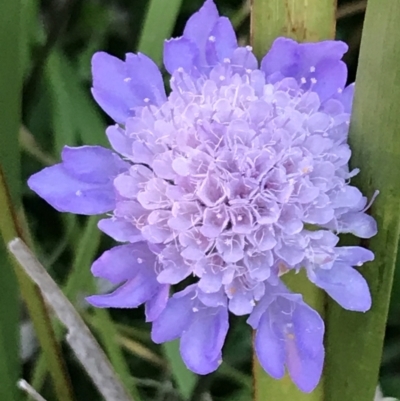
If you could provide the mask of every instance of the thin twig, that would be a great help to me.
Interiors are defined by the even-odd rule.
[[[366,9],[367,5],[367,0],[360,0],[358,1],[349,3],[342,6],[337,9],[336,18],[339,19],[350,17],[357,14],[364,13]]]
[[[39,161],[43,164],[47,166],[55,164],[57,162],[52,156],[47,154],[40,146],[36,141],[35,138],[29,130],[25,126],[21,126],[19,133],[19,143],[22,149]]]
[[[46,401],[27,381],[23,379],[20,379],[17,383],[17,387],[22,390],[27,394],[35,401]]]
[[[110,363],[104,353],[78,313],[31,251],[20,238],[16,238],[8,244],[9,249],[30,277],[39,287],[48,303],[53,309],[55,313],[68,330],[67,340],[71,348],[106,401],[133,401],[116,375]]]

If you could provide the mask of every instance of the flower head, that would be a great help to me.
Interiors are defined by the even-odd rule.
[[[159,70],[151,60],[142,54],[127,54],[125,62],[103,52],[93,56],[93,94],[97,102],[118,124],[107,128],[107,136],[115,152],[99,147],[64,148],[62,162],[30,177],[29,186],[57,209],[80,214],[110,213],[110,217],[100,221],[99,228],[117,241],[128,243],[105,252],[92,266],[93,274],[120,285],[112,294],[89,296],[90,303],[99,307],[137,307],[145,302],[147,320],[153,322],[152,338],[158,343],[181,337],[181,353],[188,367],[197,373],[206,374],[216,369],[221,361],[221,351],[228,328],[228,310],[237,315],[250,315],[248,322],[257,331],[255,345],[261,364],[273,377],[282,378],[286,366],[295,383],[304,391],[311,391],[319,381],[323,362],[323,323],[319,315],[303,302],[300,295],[289,293],[279,277],[292,270],[305,269],[309,279],[348,310],[367,311],[372,301],[366,282],[354,267],[373,259],[373,253],[361,247],[337,247],[339,233],[351,233],[361,238],[369,238],[376,233],[376,223],[365,211],[367,200],[349,181],[358,172],[347,167],[351,153],[347,141],[353,86],[345,87],[348,72],[341,58],[348,48],[343,42],[329,41],[311,44],[299,44],[289,39],[278,38],[259,66],[250,46],[239,47],[230,20],[219,16],[213,0],[207,0],[201,9],[189,19],[182,38],[165,41],[164,64],[171,77],[171,93],[166,96]],[[186,290],[169,297],[169,286],[189,278]]]

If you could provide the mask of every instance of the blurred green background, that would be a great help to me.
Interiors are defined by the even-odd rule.
[[[132,392],[139,395],[141,400],[167,401],[192,400],[249,400],[251,391],[251,332],[244,319],[234,318],[224,351],[224,362],[218,371],[208,376],[198,377],[187,371],[180,360],[177,344],[173,343],[163,347],[152,344],[149,335],[150,325],[144,323],[143,310],[94,310],[85,303],[84,296],[99,290],[106,291],[107,285],[92,278],[89,269],[94,258],[112,245],[112,241],[100,233],[96,226],[96,218],[86,218],[58,213],[27,188],[26,181],[30,174],[58,161],[60,151],[64,145],[97,144],[107,146],[104,130],[111,122],[96,105],[90,95],[90,59],[95,51],[103,50],[122,58],[126,52],[143,51],[161,65],[163,40],[169,36],[180,36],[187,18],[200,7],[204,0],[1,0],[0,11],[4,20],[12,25],[12,14],[6,14],[17,2],[22,10],[20,25],[14,30],[18,38],[10,38],[7,29],[0,30],[0,49],[8,41],[10,49],[19,42],[17,49],[20,65],[11,67],[21,74],[22,120],[17,143],[3,124],[0,128],[1,162],[16,200],[20,189],[28,227],[37,254],[46,267],[78,309],[108,354],[115,368]],[[381,369],[381,383],[385,393],[400,398],[400,268],[397,268]],[[27,314],[21,302],[20,375],[27,379],[48,401],[59,400],[56,396]],[[366,1],[338,1],[337,38],[346,41],[351,47],[345,58],[349,68],[349,82],[354,82]],[[61,345],[77,401],[95,401],[101,398],[67,346]],[[241,0],[215,0],[221,14],[231,17],[241,43],[248,43],[249,21],[249,2]],[[8,99],[6,82],[0,80],[0,118],[6,119]],[[5,332],[7,324],[12,324],[12,310],[2,314],[0,309],[0,331]],[[12,276],[2,275],[2,288],[11,288]],[[6,61],[7,53],[0,54],[0,65]],[[60,339],[65,333],[59,328]],[[18,104],[18,97],[13,100]]]

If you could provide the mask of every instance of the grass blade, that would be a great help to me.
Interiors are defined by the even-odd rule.
[[[376,189],[380,189],[380,194],[372,207],[373,215],[377,219],[379,232],[377,236],[370,240],[369,247],[375,254],[375,261],[360,269],[369,284],[373,301],[373,308],[365,314],[357,314],[344,311],[332,303],[329,304],[328,314],[329,320],[326,377],[327,401],[358,400],[372,400],[377,383],[387,314],[400,233],[400,212],[399,208],[400,190],[399,184],[400,166],[400,115],[397,110],[400,99],[400,55],[398,22],[400,17],[400,3],[389,0],[369,0],[364,27],[357,77],[357,87],[350,132],[350,139],[353,151],[352,164],[362,169],[357,184],[365,194],[371,196]]]
[[[173,376],[175,380],[180,393],[185,400],[189,398],[193,392],[197,382],[197,376],[192,372],[187,369],[180,355],[179,348],[179,340],[168,342],[163,345],[164,352],[169,362]]]
[[[259,61],[266,54],[272,43],[277,37],[282,36],[290,37],[300,42],[321,40],[329,38],[333,38],[335,30],[335,22],[336,0],[252,0],[251,7],[251,42]],[[276,400],[292,399],[298,401],[322,401],[324,396],[323,379],[316,388],[311,394],[301,393],[287,375],[280,381],[275,380],[265,373],[259,364],[256,357],[254,357],[253,371],[254,385],[254,401],[263,401],[267,399]],[[325,297],[322,291],[309,282],[305,276],[304,271],[297,275],[289,274],[285,277],[285,282],[292,291],[302,294],[306,302],[323,316]]]
[[[0,180],[9,183],[10,194],[5,192],[5,186],[0,187],[0,202],[11,196],[16,205],[20,203],[20,164],[18,144],[18,134],[21,117],[21,98],[22,78],[21,57],[22,53],[21,48],[23,38],[21,34],[22,0],[3,0],[0,4],[0,52],[2,56],[0,60],[0,162],[4,173]],[[0,263],[1,269],[0,292],[0,376],[1,380],[0,391],[0,400],[21,400],[21,393],[17,388],[17,382],[21,375],[21,369],[19,357],[19,329],[20,307],[18,291],[18,284],[13,269],[12,261],[8,258],[5,245],[0,239]],[[2,236],[7,228],[7,222],[4,215],[7,211],[0,203],[0,225],[3,226]]]
[[[163,46],[164,40],[170,37],[174,28],[177,16],[183,0],[150,0],[146,17],[142,29],[138,46],[138,51],[142,52],[151,57],[159,66],[162,62]]]

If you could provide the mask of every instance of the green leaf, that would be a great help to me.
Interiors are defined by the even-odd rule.
[[[253,0],[251,11],[251,42],[258,59],[262,59],[275,39],[280,36],[290,37],[300,42],[309,41],[315,41],[333,38],[335,30],[335,22],[336,0]],[[323,379],[312,393],[308,394],[301,392],[293,383],[287,374],[282,380],[274,380],[261,368],[255,355],[253,367],[254,389],[254,401],[277,400],[318,401],[324,400],[324,383]],[[309,282],[303,272],[297,275],[291,274],[285,276],[284,281],[293,292],[302,294],[306,302],[323,316],[325,297],[322,291]]]
[[[18,144],[18,134],[20,123],[20,109],[22,81],[22,72],[20,67],[21,21],[21,0],[3,0],[0,4],[0,109],[0,161],[5,175],[0,181],[8,181],[13,201],[18,205],[20,198],[20,164]],[[1,269],[0,292],[0,320],[1,324],[0,337],[0,376],[1,380],[0,395],[0,400],[19,400],[21,395],[16,386],[17,381],[21,375],[21,368],[19,358],[19,322],[20,312],[18,290],[18,286],[11,262],[7,256],[7,252],[4,243],[0,240],[0,263]],[[0,188],[0,198],[6,200],[8,196],[4,189]],[[0,220],[6,225],[7,223],[2,215]],[[6,210],[1,208],[0,215],[4,214]]]
[[[163,348],[169,363],[174,378],[178,387],[180,393],[185,400],[189,399],[195,387],[197,381],[197,377],[194,373],[187,369],[181,357],[179,350],[179,339],[174,341],[168,342],[163,345]]]
[[[164,40],[170,38],[175,25],[176,19],[182,3],[182,0],[150,0],[146,17],[142,29],[138,47],[138,51],[142,52],[151,57],[159,66],[162,62],[163,48]]]
[[[84,145],[94,145],[109,146],[105,133],[105,124],[101,116],[100,109],[94,101],[91,96],[89,88],[85,87],[80,80],[78,72],[65,56],[58,53],[60,64],[60,72],[65,82],[71,108],[78,137]]]
[[[7,258],[6,249],[4,243],[0,241],[0,259],[2,279],[0,281],[0,320],[1,324],[0,337],[0,375],[2,382],[0,389],[0,399],[5,400],[20,400],[20,395],[17,390],[16,384],[21,374],[21,367],[19,363],[19,319],[20,311],[16,279],[9,259]]]
[[[369,0],[364,27],[356,82],[357,87],[350,132],[350,140],[353,153],[351,163],[362,170],[355,184],[370,197],[376,189],[380,194],[372,207],[372,213],[378,224],[378,235],[362,245],[368,246],[375,254],[375,261],[361,268],[361,272],[368,281],[372,295],[373,303],[372,310],[364,314],[347,312],[331,302],[328,309],[327,355],[326,376],[327,401],[358,400],[372,400],[377,383],[390,295],[400,233],[400,189],[399,185],[400,165],[400,114],[397,109],[400,102],[400,49],[399,45],[400,35],[398,24],[400,16],[400,2],[389,0]]]
[[[62,148],[66,145],[72,146],[80,142],[86,145],[94,145],[109,146],[105,133],[105,125],[98,108],[90,96],[90,92],[88,88],[84,87],[75,68],[65,56],[59,50],[54,50],[49,57],[46,66],[46,75],[51,101],[51,105],[52,127],[54,132],[55,152],[58,155]]]
[[[50,94],[51,104],[51,108],[52,124],[54,140],[54,148],[55,154],[59,154],[64,146],[68,145],[72,146],[77,144],[77,134],[76,123],[74,112],[74,105],[68,90],[68,86],[62,71],[62,60],[59,53],[54,50],[48,57],[45,69],[45,78],[46,76],[48,90]]]

